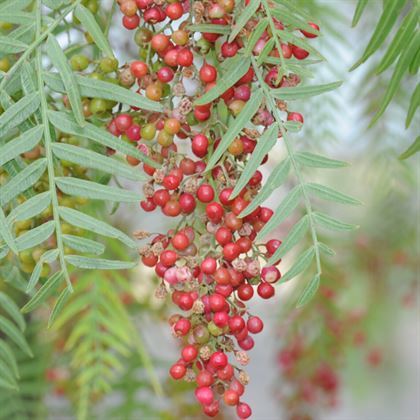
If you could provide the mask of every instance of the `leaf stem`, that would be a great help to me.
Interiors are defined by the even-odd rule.
[[[11,79],[12,75],[17,71],[19,67],[31,54],[42,42],[60,23],[82,0],[76,0],[73,4],[65,9],[63,13],[59,15],[55,21],[43,32],[41,33],[40,29],[42,24],[43,23],[37,24],[36,40],[32,42],[19,58],[3,77],[0,83],[0,91],[2,91],[7,81]],[[37,1],[37,8],[43,7]],[[37,10],[37,15],[41,11]]]
[[[322,271],[317,233],[313,216],[312,204],[306,189],[306,185],[304,181],[300,170],[298,164],[295,159],[293,147],[287,136],[287,133],[275,102],[268,87],[265,83],[263,79],[258,66],[254,57],[251,57],[253,67],[259,83],[265,94],[267,105],[270,109],[279,125],[283,139],[290,161],[292,167],[301,190],[306,210],[308,217],[312,240],[315,252],[316,266],[317,270],[316,275],[321,276]]]
[[[277,30],[274,24],[273,20],[267,0],[262,0],[262,3],[269,22],[269,24],[277,49],[278,49],[281,66],[285,71],[287,67],[282,52],[281,44],[276,33]]]
[[[36,49],[36,62],[38,89],[41,103],[41,117],[44,128],[44,139],[45,153],[47,160],[47,167],[49,183],[49,188],[51,192],[51,197],[53,216],[55,223],[55,230],[60,263],[69,291],[73,293],[73,288],[71,284],[64,256],[64,246],[62,238],[62,234],[58,206],[59,206],[55,182],[54,165],[51,145],[52,141],[48,116],[48,105],[45,93],[44,82],[42,76],[43,73],[41,48]],[[36,33],[37,39],[40,39],[40,34],[42,22],[41,10],[42,10],[41,0],[37,0],[36,21]]]

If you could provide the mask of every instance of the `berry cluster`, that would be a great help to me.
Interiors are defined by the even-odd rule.
[[[274,117],[263,103],[252,118],[254,129],[245,128],[231,143],[214,167],[207,169],[208,161],[219,146],[231,117],[237,117],[251,99],[256,80],[254,69],[250,67],[243,76],[216,99],[203,105],[194,105],[194,100],[217,86],[220,81],[220,63],[241,53],[257,22],[267,15],[262,6],[232,43],[219,33],[191,31],[189,25],[204,23],[217,27],[233,25],[235,0],[222,0],[205,2],[136,0],[118,0],[125,28],[136,31],[134,38],[139,47],[139,59],[122,68],[119,74],[120,83],[128,87],[135,86],[139,94],[165,105],[163,114],[134,109],[116,114],[109,122],[108,129],[112,134],[136,145],[146,155],[159,164],[159,169],[144,163],[142,167],[151,180],[143,186],[145,199],[139,204],[144,211],[151,212],[158,208],[167,217],[181,217],[175,229],[153,237],[150,243],[139,250],[144,265],[154,267],[156,275],[163,280],[156,293],[162,296],[170,291],[174,303],[184,313],[171,316],[170,322],[174,335],[182,340],[181,358],[170,368],[170,375],[177,380],[195,381],[197,385],[195,394],[206,415],[215,416],[219,411],[219,401],[223,400],[227,406],[235,406],[238,418],[249,418],[252,409],[241,399],[249,379],[242,367],[250,361],[247,352],[254,347],[253,335],[262,331],[263,323],[259,317],[250,314],[245,303],[255,295],[267,300],[275,295],[274,284],[282,277],[276,265],[262,266],[281,244],[281,240],[273,239],[263,243],[255,243],[256,235],[274,214],[270,208],[259,206],[244,217],[243,212],[260,191],[263,176],[260,170],[255,171],[239,194],[231,195],[265,128],[274,123]],[[278,65],[264,64],[261,68],[265,83],[271,88],[294,86],[301,81],[297,75],[283,73]],[[272,42],[271,57],[303,59],[310,54],[301,48],[284,42],[281,53]],[[273,36],[267,29],[256,44],[253,54],[258,56]],[[288,111],[286,103],[279,101],[278,106],[286,115],[287,120],[303,123],[302,114]],[[135,233],[138,239],[144,239],[152,234],[141,231]],[[286,28],[279,20],[273,19],[276,29]],[[141,162],[127,156],[128,163],[135,165]],[[301,31],[308,39],[315,36],[311,33]],[[266,155],[262,160],[262,166],[269,159]],[[245,8],[251,3],[245,0]]]

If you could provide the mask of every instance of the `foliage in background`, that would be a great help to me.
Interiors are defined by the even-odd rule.
[[[420,35],[419,26],[420,4],[418,0],[389,0],[383,2],[383,9],[372,35],[361,57],[351,68],[352,71],[375,55],[382,54],[372,73],[368,75],[369,78],[378,76],[382,77],[383,73],[392,68],[392,76],[384,88],[385,92],[378,105],[374,110],[375,114],[370,125],[375,124],[383,114],[399,89],[402,89],[403,82],[411,79],[412,84],[416,84],[411,96],[405,122],[407,129],[414,119],[418,107],[420,103],[420,83],[415,81],[420,63]],[[365,0],[358,0],[352,23],[355,27],[359,22],[366,8],[372,7],[372,3]],[[406,159],[420,150],[420,137],[417,137],[412,144],[399,158]],[[382,47],[388,41],[386,50]],[[397,25],[398,29],[394,30]]]

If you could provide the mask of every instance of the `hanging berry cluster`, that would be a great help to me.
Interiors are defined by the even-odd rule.
[[[273,113],[262,100],[250,117],[252,128],[241,128],[213,166],[208,165],[225,134],[247,105],[253,101],[253,88],[258,90],[255,69],[248,64],[243,75],[216,98],[200,105],[193,104],[195,100],[223,84],[222,70],[225,61],[241,54],[259,21],[269,18],[277,30],[285,28],[281,21],[272,17],[259,2],[254,13],[232,41],[228,43],[229,28],[235,23],[235,6],[246,12],[253,2],[235,5],[235,0],[196,1],[118,0],[124,28],[136,31],[134,38],[139,47],[140,60],[134,61],[119,70],[120,83],[128,87],[136,85],[138,93],[165,106],[164,114],[135,109],[114,115],[108,126],[110,132],[126,141],[136,143],[140,150],[162,166],[157,169],[143,163],[143,170],[151,179],[144,186],[145,199],[139,204],[144,211],[151,212],[158,208],[167,217],[181,217],[175,228],[154,237],[149,244],[139,249],[143,264],[153,268],[162,282],[158,292],[161,296],[170,291],[173,302],[184,312],[172,316],[169,321],[174,334],[182,340],[181,358],[170,368],[170,375],[177,380],[195,381],[197,386],[195,394],[206,415],[215,416],[219,411],[219,401],[223,400],[226,405],[235,406],[238,418],[249,418],[252,409],[241,399],[249,379],[242,367],[248,364],[248,352],[254,345],[253,335],[262,331],[263,323],[259,317],[251,315],[245,303],[256,295],[265,300],[275,295],[274,284],[282,277],[276,264],[262,267],[282,243],[279,239],[272,239],[264,243],[255,243],[257,234],[274,214],[270,208],[259,206],[244,217],[242,213],[260,191],[263,177],[260,170],[254,171],[241,191],[233,198],[232,193],[263,133],[274,121]],[[263,53],[275,59],[305,59],[310,53],[297,46],[282,42],[280,52],[269,29],[264,29],[251,51],[254,57]],[[283,72],[278,65],[265,64],[260,66],[261,76],[257,79],[271,88],[297,85],[300,80],[297,75]],[[278,101],[277,105],[289,121],[303,122],[302,114],[288,111],[286,103]],[[138,240],[151,236],[145,232],[137,232]],[[313,33],[300,31],[306,38],[316,37]],[[128,156],[128,162],[137,166],[140,162]],[[260,162],[267,163],[267,155]]]

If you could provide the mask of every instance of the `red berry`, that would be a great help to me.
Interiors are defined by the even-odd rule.
[[[303,124],[304,120],[302,114],[295,112],[289,112],[287,118],[288,121],[295,121],[299,122]]]
[[[301,30],[301,32],[305,37],[310,38],[315,38],[319,35],[314,34],[304,30]],[[308,22],[308,25],[315,29],[315,30],[319,31],[319,29],[320,29],[318,25],[312,22]]]
[[[254,291],[252,286],[248,284],[243,284],[239,286],[238,291],[237,289],[239,299],[244,300],[242,301],[247,301],[253,297]]]
[[[232,241],[232,234],[231,230],[225,227],[220,227],[216,232],[215,237],[216,241],[221,245],[223,246]]]
[[[222,205],[216,202],[215,202],[208,204],[206,207],[206,212],[208,219],[214,223],[218,223],[222,219],[224,212]]]
[[[179,202],[182,212],[186,213],[188,214],[193,212],[196,206],[196,201],[193,195],[189,193],[183,193],[179,198]]]
[[[206,203],[211,202],[214,198],[214,191],[212,186],[208,184],[201,184],[197,191],[197,197],[201,202]]]
[[[227,365],[228,361],[226,354],[220,351],[217,351],[211,355],[209,362],[213,367],[217,369],[221,369],[225,367]]]
[[[215,270],[216,272],[217,264],[215,259],[211,257],[208,257],[204,259],[201,264],[201,271],[206,274],[214,274]]]
[[[235,391],[228,389],[224,392],[223,398],[226,405],[232,406],[236,406],[239,402],[239,396]]]
[[[173,379],[177,380],[180,379],[185,376],[186,371],[186,367],[184,365],[180,364],[177,363],[177,364],[172,365],[169,372]]]
[[[131,72],[135,78],[141,78],[145,76],[148,72],[148,68],[147,64],[141,61],[135,61],[131,63],[130,68]]]
[[[182,357],[184,360],[184,361],[188,363],[191,362],[196,359],[198,355],[198,351],[196,347],[192,345],[186,345],[182,350]]]
[[[195,395],[198,401],[203,405],[208,405],[212,403],[214,398],[213,390],[209,387],[200,387],[195,390]]]
[[[192,142],[192,150],[194,154],[198,157],[202,158],[203,157],[207,154],[209,142],[208,138],[204,135],[202,134],[198,134],[193,137]]]
[[[191,327],[191,324],[189,320],[185,318],[181,318],[175,323],[174,328],[174,330],[177,335],[181,336],[185,336],[189,331]]]
[[[114,121],[117,128],[120,132],[125,132],[133,123],[133,118],[128,114],[121,114],[117,116]]]
[[[231,42],[233,43],[224,42],[221,47],[221,53],[223,57],[231,57],[235,56],[239,49],[239,46],[236,41]]]
[[[183,48],[178,52],[177,59],[177,64],[184,67],[188,67],[192,65],[193,63],[193,57],[194,59],[192,52],[187,48]]]
[[[173,80],[174,76],[174,73],[172,69],[168,67],[162,67],[162,68],[158,70],[157,75],[158,78],[161,82],[166,83],[167,83]]]
[[[211,386],[214,382],[214,377],[212,373],[211,373],[207,370],[202,370],[197,374],[196,381],[199,387],[204,387]]]
[[[162,252],[160,256],[160,262],[166,267],[170,267],[174,265],[178,257],[176,252],[171,250],[166,250]]]
[[[266,282],[262,282],[258,285],[257,290],[257,291],[260,297],[264,299],[268,299],[275,295],[275,291],[274,287],[270,284]]]
[[[241,248],[235,243],[229,243],[224,246],[223,251],[223,255],[226,261],[233,261],[234,259],[238,257],[241,252]]]
[[[281,242],[280,240],[272,239],[273,240],[269,240],[265,245],[269,256],[273,255],[278,248],[281,244]]]
[[[217,77],[217,69],[213,66],[209,64],[205,63],[201,68],[199,72],[199,76],[202,82],[206,83],[210,83],[215,81]]]
[[[153,195],[153,202],[157,205],[161,207],[165,206],[168,201],[169,201],[170,197],[168,190],[164,189],[158,189],[160,190],[156,190]]]
[[[269,267],[264,267],[261,272],[261,278],[266,282],[271,283],[275,283],[279,280],[281,276],[280,271],[276,268],[278,267],[271,266],[267,266]]]
[[[309,52],[297,46],[293,45],[292,48],[292,52],[295,58],[299,60],[302,60],[309,56]]]
[[[212,294],[211,296],[210,294],[209,301],[210,307],[213,312],[217,312],[221,311],[225,307],[226,301],[224,297],[224,296],[217,294]]]
[[[252,411],[249,405],[245,403],[241,403],[237,406],[236,411],[237,415],[240,419],[244,419],[248,418],[252,415]]]
[[[189,243],[190,242],[188,237],[183,233],[178,233],[172,238],[171,242],[174,248],[178,250],[183,250],[188,247]]]
[[[183,16],[184,11],[183,7],[181,3],[172,3],[167,6],[165,11],[167,16],[172,20],[176,20]]]
[[[165,205],[162,210],[164,214],[171,217],[175,217],[179,215],[181,212],[182,211],[181,206],[179,202],[174,200],[169,200]]]
[[[247,325],[248,331],[252,333],[252,334],[256,334],[262,331],[264,325],[262,321],[259,317],[255,316],[250,316],[247,322]]]
[[[135,29],[139,26],[140,22],[140,17],[136,14],[132,16],[123,16],[122,22],[124,27],[129,30],[131,30]]]
[[[149,198],[140,202],[140,205],[143,210],[147,212],[150,212],[156,209],[156,205],[151,198]]]
[[[228,324],[229,326],[230,331],[233,333],[241,331],[245,326],[245,322],[243,318],[241,316],[237,315],[231,317]]]

